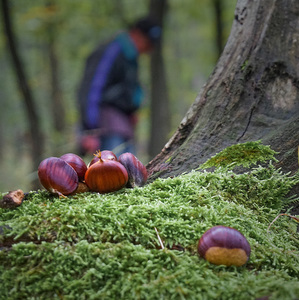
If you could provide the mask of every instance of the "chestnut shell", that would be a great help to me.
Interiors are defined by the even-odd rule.
[[[76,172],[73,167],[68,164],[67,162],[62,159],[55,157],[50,157],[43,160],[40,164],[38,168],[38,176],[41,183],[47,190],[53,193],[56,193],[60,195],[68,195],[72,193],[77,188],[78,184],[78,176]]]
[[[91,191],[99,192],[102,193],[106,193],[115,191],[119,190],[124,187],[127,183],[128,179],[128,174],[124,166],[118,162],[113,160],[105,160],[101,159],[89,167],[85,175],[85,182]]]
[[[102,151],[101,151],[96,154],[95,155],[89,164],[89,166],[90,166],[96,162],[97,162],[101,159],[100,158],[107,160],[113,160],[117,161],[117,157],[112,151],[108,150],[104,150]]]
[[[217,264],[221,264],[229,266],[232,265],[240,266],[246,263],[250,257],[251,249],[250,245],[247,240],[241,232],[236,229],[231,227],[223,226],[219,225],[211,228],[204,233],[200,239],[198,245],[198,254],[212,263]]]
[[[87,168],[86,164],[81,157],[75,154],[71,153],[67,153],[63,155],[59,158],[65,161],[71,166],[72,166],[77,173],[80,181],[83,181],[84,179],[85,174],[87,170]]]
[[[118,160],[126,169],[128,173],[129,178],[128,180],[127,187],[143,186],[146,182],[148,177],[148,174],[145,166],[140,162],[138,158],[131,153],[127,152],[128,153],[124,153],[119,156]]]

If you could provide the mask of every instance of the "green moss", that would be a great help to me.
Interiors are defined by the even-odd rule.
[[[272,294],[274,299],[294,299],[299,291],[296,278],[292,278],[285,270],[276,270],[264,268],[260,271],[243,268],[226,268],[222,266],[214,266],[186,252],[146,249],[140,245],[136,245],[126,242],[116,244],[81,241],[75,245],[61,243],[43,243],[39,245],[21,243],[15,246],[12,251],[5,253],[4,267],[2,290],[11,291],[13,297],[20,299],[28,299],[33,295],[51,299],[58,297],[65,299],[187,299],[253,299],[257,295],[267,295]],[[12,267],[10,260],[15,262]]]
[[[267,233],[268,226],[287,201],[286,195],[293,186],[299,183],[298,175],[290,176],[276,169],[270,163],[266,166],[259,166],[243,174],[236,174],[231,170],[221,167],[212,172],[192,172],[174,178],[158,179],[142,188],[126,189],[110,194],[87,193],[63,199],[55,197],[44,191],[32,192],[20,207],[14,210],[0,210],[0,236],[2,243],[12,239],[16,243],[12,247],[0,249],[0,299],[118,299],[253,299],[263,296],[271,296],[271,299],[294,299],[299,296],[299,245],[296,223],[288,218],[279,218],[271,228],[271,232]],[[233,227],[241,231],[249,241],[252,249],[250,260],[246,266],[238,268],[212,265],[197,256],[196,249],[199,238],[207,229],[219,224]],[[166,249],[161,250],[155,228],[157,229]],[[171,250],[173,244],[183,246],[185,251]],[[25,243],[18,240],[24,238],[30,241]],[[245,165],[249,161],[245,157]]]
[[[241,144],[236,144],[228,147],[208,160],[207,162],[200,166],[201,169],[205,169],[213,167],[226,167],[230,169],[239,166],[249,167],[258,163],[259,162],[264,162],[270,160],[277,161],[273,155],[278,154],[268,146],[261,144],[261,141],[254,141]]]
[[[242,65],[241,68],[241,69],[243,72],[246,68],[248,64],[248,60],[245,60]]]

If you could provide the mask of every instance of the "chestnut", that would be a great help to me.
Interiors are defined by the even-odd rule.
[[[211,228],[204,233],[200,239],[198,245],[198,252],[199,256],[216,265],[221,265],[232,266],[230,265],[240,266],[244,265],[249,259],[251,251],[250,245],[244,235],[235,228],[223,226],[219,225]]]
[[[104,150],[100,152],[100,155],[102,159],[110,160],[114,160],[117,161],[117,157],[112,151],[108,150]],[[99,158],[98,153],[98,151],[94,156],[94,157],[89,164],[89,166],[90,166],[101,159]]]
[[[63,155],[59,158],[65,161],[71,166],[72,166],[77,173],[78,175],[79,181],[83,181],[84,179],[85,173],[87,169],[86,163],[84,162],[82,158],[75,154],[71,153],[68,153]]]
[[[41,183],[47,190],[53,193],[57,193],[59,195],[68,195],[75,191],[78,185],[78,176],[76,172],[73,167],[68,164],[67,162],[62,159],[55,157],[50,157],[43,160],[40,164],[38,168],[38,176]]]
[[[87,183],[82,182],[78,182],[78,185],[75,191],[71,193],[71,195],[75,195],[81,193],[89,192],[90,191],[87,185],[85,184]]]
[[[104,159],[101,158],[101,151],[97,155],[99,159],[98,161],[89,166],[85,175],[85,182],[91,191],[99,192],[102,193],[106,193],[115,191],[119,190],[124,187],[127,183],[128,179],[128,175],[127,171],[124,166],[120,163],[114,160]]]
[[[128,153],[124,153],[119,156],[118,160],[126,169],[128,173],[129,178],[128,180],[127,187],[143,186],[146,182],[148,177],[148,174],[146,168],[138,159],[138,158],[131,153],[127,152]]]

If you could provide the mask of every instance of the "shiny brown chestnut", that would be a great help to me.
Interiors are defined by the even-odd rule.
[[[102,151],[101,152],[101,158],[107,160],[113,160],[117,161],[117,157],[112,151],[108,150],[104,150]],[[97,152],[94,156],[94,157],[89,164],[89,166],[90,166],[101,159],[98,156],[98,154]]]
[[[119,156],[118,160],[126,169],[128,173],[129,178],[128,180],[127,187],[131,187],[142,186],[146,183],[148,176],[148,174],[145,166],[140,162],[138,158],[131,153],[127,152],[128,153],[124,153]]]
[[[79,181],[83,181],[84,179],[85,174],[87,170],[87,168],[86,164],[83,159],[79,156],[75,154],[71,153],[67,153],[63,155],[59,158],[65,161],[71,166],[72,166],[77,173],[78,175]]]
[[[115,191],[119,190],[124,187],[127,183],[128,179],[128,174],[124,166],[120,163],[114,160],[104,159],[101,158],[101,151],[97,155],[99,159],[98,161],[89,166],[85,175],[85,182],[91,191],[99,192],[102,193],[106,193]]]
[[[52,193],[55,193],[59,195],[68,195],[75,191],[78,185],[78,176],[76,172],[73,167],[68,164],[67,162],[62,159],[55,157],[50,157],[43,160],[40,164],[38,168],[38,176],[41,183],[46,189]]]
[[[247,240],[241,232],[234,228],[219,225],[211,228],[204,233],[200,239],[198,245],[198,254],[205,259],[211,263],[217,265],[236,266],[240,266],[244,265],[248,261],[250,257],[251,249],[250,245]]]

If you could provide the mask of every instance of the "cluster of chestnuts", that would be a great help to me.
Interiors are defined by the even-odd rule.
[[[40,181],[44,188],[53,193],[64,196],[80,192],[91,191],[102,193],[106,193],[116,191],[126,187],[143,186],[147,180],[148,175],[145,166],[131,153],[123,153],[118,157],[111,151],[105,150],[97,152],[91,161],[88,166],[80,156],[72,153],[68,153],[60,157],[50,157],[43,160],[38,167],[38,176]]]
[[[219,225],[211,228],[204,233],[200,239],[197,248],[199,256],[216,265],[237,266],[241,266],[247,263],[249,259],[251,251],[250,245],[245,237],[241,232],[236,229],[231,227],[223,226]]]
[[[148,175],[145,166],[131,153],[126,153],[122,154],[118,157],[111,151],[106,150],[97,153],[88,166],[85,163],[78,155],[70,153],[64,155],[59,158],[55,157],[49,157],[41,162],[38,169],[38,174],[41,184],[49,191],[63,196],[86,191],[93,191],[101,193],[106,193],[116,191],[126,187],[142,186],[146,183]],[[242,233],[232,227],[222,226],[214,226],[205,232],[199,240],[197,249],[199,256],[216,265],[239,266],[246,264],[250,256],[251,248],[247,240]]]

